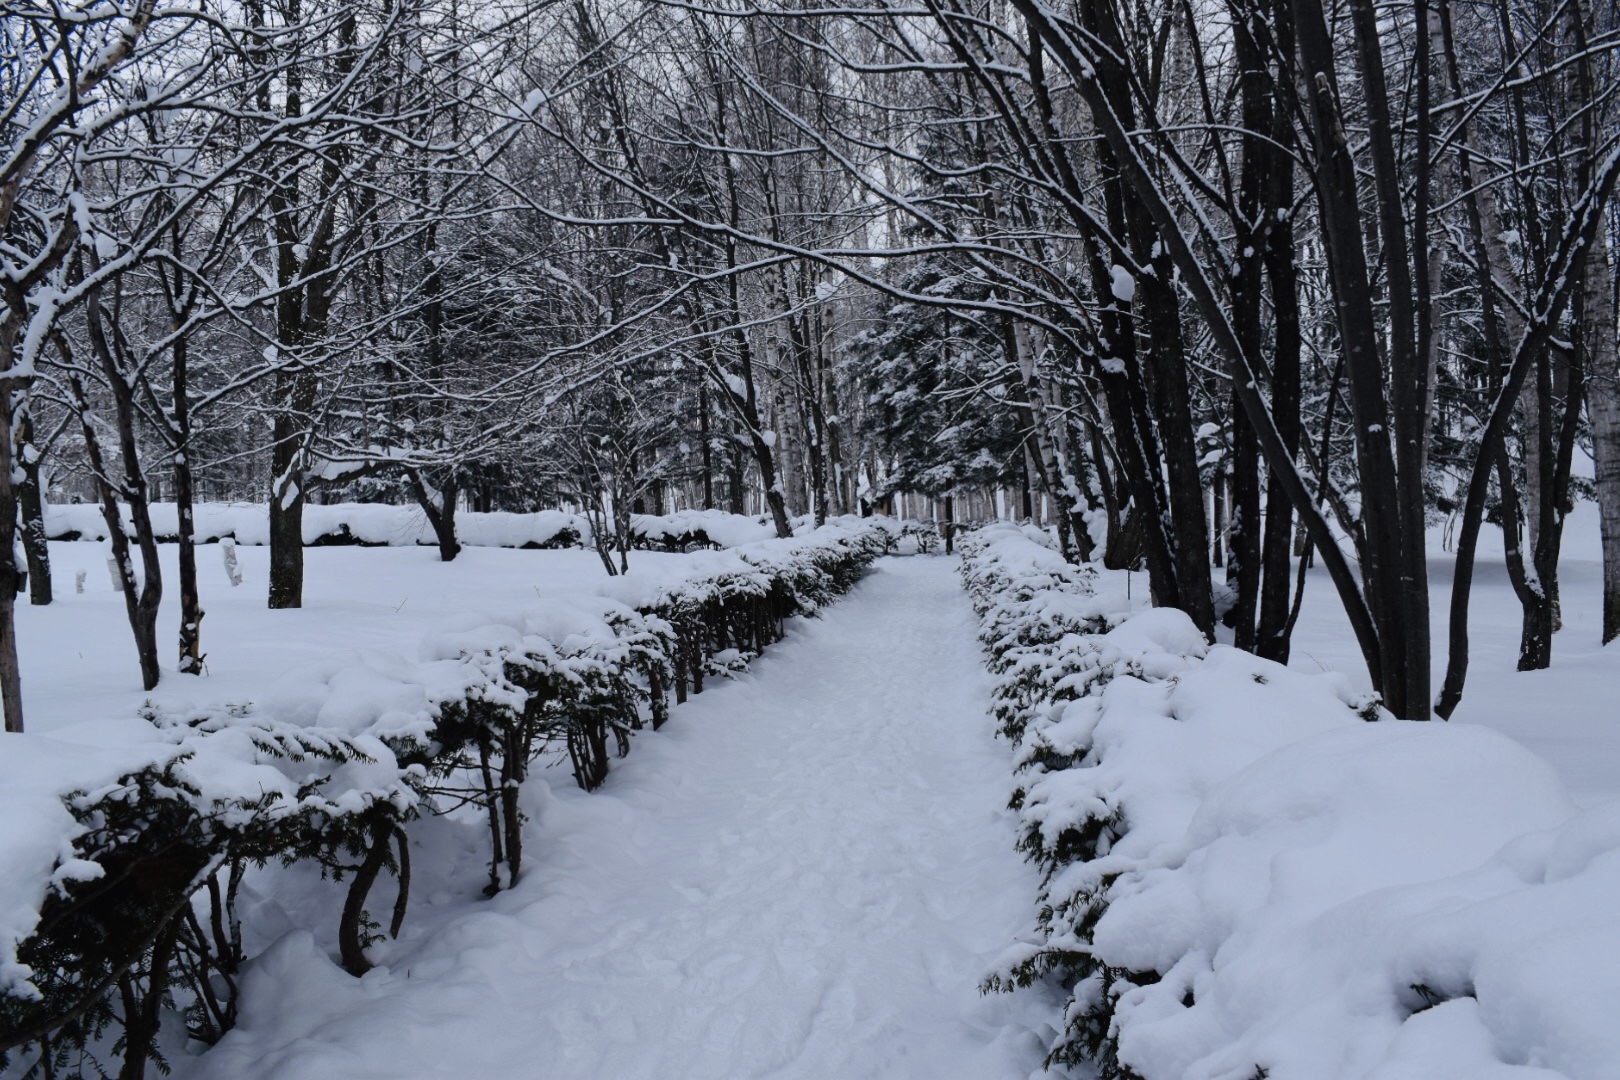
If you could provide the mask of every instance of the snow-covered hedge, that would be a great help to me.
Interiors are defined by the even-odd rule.
[[[775,529],[768,519],[728,513],[717,510],[686,510],[663,515],[633,514],[630,519],[630,532],[637,546],[682,551],[695,547],[712,547],[729,548],[757,542],[775,537]]]
[[[813,610],[850,586],[888,541],[877,528],[833,526],[807,536],[694,555],[678,580],[613,579],[596,598],[553,598],[517,615],[471,617],[426,639],[416,660],[381,651],[356,651],[290,672],[255,701],[81,725],[49,735],[5,735],[0,771],[0,1056],[48,1036],[57,1054],[76,1052],[109,1024],[120,1024],[129,1053],[149,1053],[155,1031],[140,1026],[171,992],[190,1001],[188,1024],[196,1038],[217,1038],[234,1020],[233,977],[243,958],[233,899],[245,864],[309,858],[350,881],[338,936],[345,966],[363,972],[365,943],[377,932],[364,907],[371,884],[386,870],[403,883],[391,927],[396,933],[409,891],[402,827],[416,816],[472,803],[488,815],[490,891],[511,883],[521,868],[520,786],[533,759],[549,750],[568,757],[581,787],[599,785],[612,755],[627,752],[633,731],[667,717],[667,695],[700,691],[704,673],[735,670],[781,633],[782,619]]]
[[[358,544],[376,546],[436,545],[437,538],[420,507],[349,503],[305,505],[301,527],[305,544]],[[533,513],[481,512],[464,511],[456,515],[457,534],[462,543],[471,546],[521,548],[551,548],[577,546],[591,535],[585,518],[560,511],[548,510]],[[194,510],[195,533],[198,543],[212,543],[228,537],[243,545],[264,546],[269,543],[268,511],[264,504],[199,503]],[[55,540],[107,540],[107,525],[98,504],[49,504],[44,515],[47,538]],[[176,504],[159,502],[151,505],[154,530],[161,542],[172,542],[179,534]],[[126,507],[123,520],[126,535],[132,532]]]
[[[1620,908],[1620,805],[1578,810],[1546,763],[1507,738],[1473,726],[1397,722],[1335,675],[1300,673],[1225,646],[1207,646],[1188,618],[1174,610],[1110,613],[1091,591],[1089,570],[1068,567],[1028,535],[997,527],[965,542],[964,574],[998,681],[1000,724],[1018,743],[1014,805],[1022,821],[1021,847],[1043,872],[1035,938],[1013,948],[987,985],[1003,990],[1053,978],[1069,997],[1050,1056],[1053,1064],[1090,1063],[1106,1078],[1404,1078],[1613,1077],[1620,1058]]]
[[[434,546],[439,541],[420,507],[354,503],[310,504],[303,509],[302,530],[305,545]],[[775,538],[775,530],[767,518],[709,510],[685,510],[663,515],[631,514],[630,533],[635,546],[682,552],[694,548],[735,548]],[[455,519],[458,539],[466,546],[546,549],[578,546],[592,542],[590,521],[579,515],[553,509],[529,513],[459,511]],[[269,542],[268,512],[263,503],[198,503],[193,510],[197,543],[213,543],[228,537],[246,546],[266,546]],[[48,504],[44,516],[47,539],[106,541],[108,530],[99,504]],[[158,541],[173,542],[179,533],[176,504],[158,501],[149,507]],[[814,524],[807,519],[794,522],[796,533],[812,532]],[[123,510],[124,533],[134,535],[127,508]]]

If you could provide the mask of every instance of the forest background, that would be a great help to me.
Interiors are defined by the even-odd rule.
[[[1147,569],[1153,598],[1264,657],[1286,660],[1310,558],[1328,570],[1374,685],[1397,717],[1450,716],[1465,689],[1469,587],[1480,528],[1499,524],[1522,617],[1520,667],[1546,667],[1558,622],[1562,526],[1577,497],[1597,500],[1604,528],[1604,638],[1620,634],[1620,451],[1614,189],[1620,170],[1616,11],[1580,0],[894,3],[807,5],[406,0],[4,4],[0,31],[0,354],[0,549],[20,554],[0,570],[0,690],[10,731],[24,728],[13,610],[51,600],[43,504],[81,500],[102,505],[147,687],[160,678],[157,614],[163,588],[151,503],[177,503],[181,674],[201,670],[204,615],[196,584],[194,509],[199,500],[268,502],[271,607],[302,603],[302,509],[312,500],[418,502],[452,560],[457,508],[582,511],[611,573],[635,510],[706,507],[819,520],[921,495],[947,519],[1012,515],[1051,520],[1071,558]],[[1426,530],[1443,520],[1456,526],[1446,676],[1432,687]]]

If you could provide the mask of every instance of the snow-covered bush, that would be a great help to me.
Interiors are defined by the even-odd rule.
[[[1084,647],[1089,635],[1108,627],[1108,614],[1093,594],[1094,571],[1073,566],[1047,545],[1047,536],[1036,530],[1003,523],[972,533],[963,541],[961,569],[964,584],[981,622],[979,637],[987,652],[991,671],[998,676],[994,692],[996,717],[1003,735],[1019,741],[1031,719],[1048,711],[1054,702],[1082,696],[1099,657]]]
[[[172,989],[190,989],[193,1033],[218,1036],[234,1016],[227,987],[241,958],[231,903],[243,863],[307,857],[335,866],[354,853],[365,822],[383,811],[391,819],[408,813],[419,802],[418,773],[397,767],[387,747],[373,735],[262,718],[245,706],[224,717],[168,717],[149,709],[143,717],[71,728],[58,737],[7,735],[0,779],[9,825],[0,860],[0,1057],[35,1042],[58,1069],[92,1073],[84,1048],[116,1017],[123,1027],[119,1043],[130,1056],[151,1054],[158,1014]],[[198,917],[191,899],[206,891],[208,918]]]
[[[439,541],[420,507],[377,504],[307,504],[302,526],[305,545],[433,546]],[[468,546],[546,549],[579,546],[590,534],[588,523],[580,516],[554,510],[527,513],[465,511],[456,515],[457,536]],[[264,546],[269,543],[268,511],[264,504],[199,503],[194,509],[195,535],[200,544],[230,539],[242,545]],[[44,520],[47,536],[53,540],[107,540],[107,526],[98,504],[50,504],[45,507]],[[158,541],[173,542],[179,533],[176,504],[158,502],[149,507]],[[126,535],[134,535],[126,507],[123,526]]]
[[[170,999],[184,999],[190,1035],[212,1042],[235,1022],[235,973],[243,958],[235,894],[246,865],[307,860],[348,883],[337,936],[344,967],[358,975],[368,967],[365,947],[381,930],[365,909],[371,886],[385,871],[401,878],[389,931],[397,934],[408,897],[410,867],[402,830],[413,818],[473,804],[489,816],[490,891],[511,883],[522,869],[520,786],[534,760],[549,752],[570,762],[580,787],[595,788],[644,722],[657,726],[668,716],[667,695],[700,691],[705,670],[735,670],[780,635],[784,618],[812,612],[853,584],[886,543],[880,529],[839,524],[804,536],[694,555],[678,580],[611,579],[598,599],[550,599],[519,615],[473,616],[428,638],[415,660],[387,652],[355,650],[287,673],[254,703],[222,704],[172,716],[150,705],[142,716],[64,729],[49,735],[8,735],[0,764],[0,807],[8,826],[0,848],[0,1059],[24,1047],[62,1074],[96,1074],[92,1049],[155,1058],[157,1027]]]
[[[980,530],[963,541],[962,579],[981,621],[980,637],[996,680],[992,698],[999,729],[1015,743],[1016,781],[1010,804],[1020,816],[1019,848],[1042,872],[1036,939],[1011,949],[986,988],[1008,990],[1052,978],[1069,993],[1049,1064],[1093,1063],[1106,1076],[1131,1076],[1117,1058],[1114,1006],[1129,989],[1157,981],[1161,972],[1114,962],[1095,948],[1094,935],[1135,846],[1159,840],[1159,827],[1199,794],[1197,782],[1186,784],[1188,767],[1254,752],[1253,744],[1200,746],[1192,762],[1166,762],[1155,780],[1140,780],[1139,740],[1170,739],[1161,728],[1167,723],[1186,728],[1195,717],[1186,704],[1189,683],[1206,683],[1209,646],[1186,614],[1173,610],[1115,611],[1094,592],[1095,571],[1069,564],[1035,531],[1001,524]],[[1223,649],[1233,666],[1253,665],[1235,685],[1244,707],[1285,719],[1303,694],[1312,716],[1330,715],[1335,723],[1360,723],[1359,700],[1349,699],[1335,684]],[[1278,722],[1277,741],[1298,737],[1301,728]]]
[[[996,670],[1021,722],[1003,725],[1015,739],[1020,846],[1042,872],[1035,936],[1009,950],[986,986],[1001,990],[1054,979],[1068,995],[1049,1062],[1088,1065],[1107,1078],[1351,1078],[1536,1076],[1574,1080],[1614,1076],[1620,1043],[1612,1012],[1620,997],[1620,806],[1577,808],[1548,764],[1501,735],[1474,726],[1396,721],[1338,675],[1294,671],[1229,647],[1207,645],[1184,613],[1158,608],[1127,617],[1098,611],[1092,631],[1070,629],[1065,623],[1087,617],[1087,571],[1065,570],[1033,539],[999,528],[970,539],[963,568]]]
[[[673,691],[678,703],[690,692],[701,692],[711,656],[734,650],[738,656],[729,662],[733,670],[782,636],[784,620],[795,615],[810,615],[854,585],[872,561],[888,549],[887,532],[879,526],[845,518],[802,536],[758,542],[722,553],[697,553],[698,565],[712,567],[674,587],[648,593],[633,576],[617,579],[604,589],[667,623],[674,629],[675,647],[669,658],[673,669]]]
[[[931,554],[943,545],[943,539],[937,526],[933,522],[907,521],[902,527],[901,540],[912,542],[916,554]]]
[[[775,537],[775,530],[767,518],[734,514],[718,510],[686,510],[664,515],[633,514],[630,518],[630,531],[634,546],[672,551],[688,551],[697,548],[730,548],[758,542]]]

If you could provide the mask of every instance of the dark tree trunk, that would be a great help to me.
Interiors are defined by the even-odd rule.
[[[395,828],[393,821],[381,820],[372,827],[369,843],[361,863],[355,870],[346,894],[338,934],[342,965],[349,974],[358,977],[371,970],[372,964],[365,955],[365,903],[387,861]]]
[[[454,465],[444,468],[444,482],[436,489],[430,488],[420,469],[408,469],[407,474],[415,500],[423,511],[433,529],[442,562],[452,562],[461,550],[455,527],[455,513],[460,494],[460,477]]]
[[[1609,262],[1607,227],[1599,228],[1583,281],[1586,298],[1583,339],[1588,352],[1588,403],[1592,429],[1597,502],[1599,507],[1603,566],[1603,621],[1601,639],[1605,645],[1620,636],[1620,368],[1615,337],[1602,331],[1617,322],[1613,270]]]
[[[129,485],[131,516],[147,571],[147,582],[141,582],[135,569],[129,537],[124,532],[117,487],[111,479],[109,468],[93,423],[87,395],[81,381],[75,376],[69,381],[79,415],[86,457],[95,480],[103,519],[107,529],[117,578],[125,600],[126,612],[135,641],[144,690],[156,688],[160,675],[156,626],[157,607],[161,597],[161,579],[149,515],[146,511],[144,483]]]
[[[1546,414],[1548,430],[1557,419],[1556,436],[1549,441],[1545,481],[1540,493],[1540,526],[1535,533],[1532,560],[1536,575],[1536,587],[1528,591],[1534,601],[1524,609],[1518,670],[1544,670],[1551,665],[1553,636],[1560,623],[1559,555],[1566,516],[1571,507],[1570,494],[1573,453],[1577,437],[1584,378],[1579,347],[1573,351],[1558,350],[1554,354],[1559,374],[1549,389]],[[1585,289],[1577,286],[1572,297],[1576,327],[1586,327],[1584,311]],[[1561,415],[1554,417],[1551,398],[1556,395],[1562,399]],[[1593,260],[1589,254],[1584,261],[1588,267]]]
[[[183,337],[176,342],[173,352],[173,413],[176,447],[173,459],[173,469],[178,525],[178,568],[181,611],[180,621],[178,671],[199,676],[202,672],[204,657],[201,647],[200,625],[205,613],[201,607],[196,562],[194,476],[191,461],[191,420],[188,387],[188,344]]]
[[[825,525],[830,500],[829,475],[826,452],[827,423],[820,399],[820,367],[817,344],[812,340],[812,329],[808,316],[789,316],[786,321],[789,349],[793,355],[797,377],[800,421],[808,471],[808,483],[811,515],[816,526]],[[794,306],[787,291],[785,263],[783,267],[782,302],[789,307]]]
[[[1391,439],[1391,426],[1405,457],[1413,448],[1404,385],[1416,360],[1410,317],[1411,281],[1398,206],[1388,205],[1385,155],[1390,137],[1387,101],[1375,26],[1366,26],[1372,12],[1365,0],[1354,0],[1351,9],[1363,70],[1363,93],[1372,112],[1374,158],[1379,184],[1379,220],[1384,227],[1386,285],[1391,302],[1394,404],[1386,397],[1383,358],[1365,244],[1356,165],[1339,108],[1335,47],[1320,0],[1293,0],[1302,64],[1315,78],[1307,80],[1317,157],[1315,185],[1341,343],[1346,359],[1362,497],[1363,546],[1361,552],[1363,591],[1377,640],[1376,683],[1386,706],[1400,718],[1428,718],[1429,641],[1421,482],[1415,494],[1404,490]],[[1410,534],[1409,510],[1415,497],[1419,513],[1415,535]]]
[[[714,469],[711,424],[707,384],[700,382],[698,390],[699,427],[701,458],[702,488],[702,509],[709,510],[714,508]]]
[[[1228,535],[1227,583],[1234,590],[1235,600],[1224,621],[1234,632],[1233,644],[1240,649],[1254,652],[1256,641],[1256,621],[1261,581],[1261,531],[1260,524],[1261,490],[1260,461],[1256,436],[1239,410],[1233,409],[1233,451],[1231,457],[1231,522]],[[1245,304],[1238,302],[1236,308],[1241,311]]]
[[[1199,469],[1192,417],[1189,378],[1180,318],[1180,303],[1174,286],[1175,270],[1169,259],[1162,254],[1153,261],[1154,274],[1139,286],[1150,311],[1150,389],[1164,457],[1164,468],[1170,477],[1196,477]],[[1193,483],[1169,483],[1167,489],[1170,518],[1169,536],[1176,567],[1177,604],[1212,641],[1215,622],[1206,515],[1201,487]],[[1162,248],[1155,237],[1143,251]]]
[[[1278,214],[1291,203],[1293,187],[1292,158],[1268,146],[1268,226],[1265,250],[1275,323],[1272,371],[1272,410],[1280,436],[1290,456],[1297,456],[1300,448],[1301,368],[1302,344],[1293,218]],[[1293,510],[1286,487],[1273,468],[1268,478],[1257,650],[1259,656],[1286,664],[1291,651],[1290,554],[1293,542]],[[1292,49],[1292,32],[1287,26],[1287,2],[1277,3],[1273,15],[1280,38],[1286,29],[1286,48]],[[1280,138],[1286,127],[1286,119],[1280,108],[1273,129]]]
[[[1237,261],[1231,283],[1233,332],[1249,356],[1261,356],[1264,350],[1263,297],[1266,168],[1269,164],[1263,151],[1272,126],[1270,112],[1271,82],[1261,47],[1254,36],[1263,24],[1259,10],[1233,4],[1234,42],[1243,137],[1233,245]],[[1254,652],[1257,642],[1257,620],[1262,577],[1261,460],[1258,437],[1243,412],[1235,381],[1243,374],[1232,370],[1232,522],[1227,582],[1234,589],[1235,601],[1224,621],[1234,630],[1234,646]]]
[[[317,388],[315,376],[302,372],[277,375],[276,398],[278,403],[273,422],[272,475],[269,505],[269,538],[270,556],[268,606],[272,609],[301,608],[304,565],[302,518],[306,500],[305,481],[306,439]]]
[[[1037,467],[1031,450],[1026,439],[1022,444],[1024,468],[1020,471],[1020,519],[1026,521],[1034,521],[1034,473]]]
[[[734,441],[727,456],[726,470],[727,490],[727,509],[730,514],[743,515],[747,512],[746,467],[739,449]]]
[[[744,392],[740,394],[724,384],[721,389],[742,423],[755,465],[759,472],[772,522],[779,538],[792,537],[792,531],[778,474],[772,445],[766,439],[758,409],[753,376],[752,350],[745,331],[738,329],[735,334],[742,364]],[[732,288],[735,289],[735,275],[732,275]]]
[[[21,477],[16,487],[20,517],[20,536],[27,568],[30,603],[37,606],[49,605],[53,598],[52,582],[47,539],[43,517],[44,512],[40,453],[35,445],[31,413],[26,404],[18,411],[15,462]]]
[[[1104,141],[1097,148],[1111,234],[1129,245],[1132,260],[1148,272],[1135,276],[1133,298],[1121,296],[1117,276],[1126,269],[1108,261],[1093,243],[1092,273],[1098,296],[1116,296],[1101,320],[1104,352],[1122,363],[1105,365],[1102,381],[1122,451],[1125,478],[1136,504],[1155,606],[1181,607],[1207,636],[1214,637],[1214,617],[1206,515],[1202,490],[1196,484],[1165,485],[1164,473],[1188,478],[1198,473],[1174,266],[1138,187],[1126,174],[1115,146]],[[1137,114],[1134,90],[1120,65],[1097,69],[1091,80],[1102,107],[1123,124],[1134,128]],[[1080,19],[1102,47],[1123,58],[1127,51],[1116,10],[1106,3],[1083,6]],[[1139,356],[1135,337],[1145,325],[1147,357]]]
[[[118,363],[123,347],[109,337],[99,289],[90,291],[86,308],[88,337],[102,369],[113,400],[123,477],[121,484],[114,484],[90,417],[90,406],[82,383],[76,377],[71,381],[85,440],[86,454],[99,483],[103,513],[114,548],[145,690],[155,689],[160,677],[157,619],[162,595],[162,579],[155,534],[150,517],[148,486],[141,464],[135,424],[137,411],[133,380],[125,375],[127,365]],[[120,495],[129,507],[131,524],[142,560],[143,579],[137,579],[128,541],[123,535],[119,507]]]
[[[524,740],[518,732],[509,730],[503,736],[500,801],[503,827],[503,845],[508,871],[507,884],[509,888],[516,884],[521,873],[523,852],[522,817],[520,802],[521,787],[527,775],[528,755]]]
[[[0,701],[4,708],[5,730],[9,732],[24,731],[24,717],[20,683],[20,671],[15,623],[15,603],[21,584],[19,570],[10,554],[15,549],[18,499],[14,483],[14,444],[10,434],[13,426],[12,394],[4,383],[0,383],[0,554],[0,615]],[[11,356],[8,340],[0,356]]]
[[[1234,284],[1233,326],[1235,335],[1253,357],[1264,354],[1263,282],[1269,282],[1271,301],[1270,411],[1279,435],[1291,458],[1299,451],[1300,367],[1301,342],[1292,219],[1293,159],[1284,149],[1293,139],[1291,119],[1294,41],[1289,0],[1240,0],[1232,5],[1243,127],[1247,133],[1243,139],[1235,245],[1239,262]],[[1243,543],[1233,542],[1238,554],[1237,644],[1284,663],[1289,653],[1292,505],[1275,468],[1268,469],[1261,520],[1260,443],[1233,387],[1234,437],[1247,469],[1252,461],[1253,476],[1235,498]]]

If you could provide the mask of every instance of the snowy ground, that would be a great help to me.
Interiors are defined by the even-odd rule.
[[[991,740],[982,659],[951,559],[887,559],[853,595],[797,629],[737,684],[722,684],[677,711],[666,731],[644,736],[601,793],[580,795],[559,770],[531,792],[530,872],[514,891],[481,902],[476,831],[454,823],[422,823],[420,865],[444,868],[420,881],[402,940],[378,947],[381,969],[356,982],[332,965],[331,929],[341,889],[294,870],[271,892],[263,879],[250,907],[250,952],[267,949],[247,981],[242,1027],[208,1056],[171,1056],[181,1078],[502,1075],[570,1078],[905,1077],[1023,1078],[1036,1072],[1052,1004],[1025,995],[981,998],[975,988],[991,958],[1026,931],[1035,879],[1012,849],[1013,826],[1004,813],[1010,749]],[[287,671],[344,648],[383,648],[414,656],[421,640],[457,617],[533,605],[535,597],[596,592],[608,581],[593,553],[469,549],[447,566],[430,549],[310,548],[304,610],[265,611],[265,549],[238,548],[248,582],[231,589],[215,547],[200,550],[209,678],[168,676],[153,695],[141,694],[121,598],[112,591],[96,543],[53,544],[58,604],[19,610],[25,692],[32,731],[132,712],[148,696],[165,705],[254,700]],[[1589,808],[1620,800],[1620,726],[1612,721],[1620,652],[1600,649],[1596,523],[1586,506],[1572,519],[1564,569],[1565,622],[1549,673],[1514,672],[1519,616],[1496,550],[1482,550],[1475,592],[1473,668],[1457,721],[1501,730],[1552,762],[1578,802]],[[1336,670],[1365,686],[1365,671],[1324,574],[1313,571],[1292,666]],[[1431,566],[1439,678],[1451,562],[1437,542]],[[684,556],[632,553],[632,579],[645,583],[680,574]],[[166,547],[165,661],[175,622],[173,548]],[[320,926],[285,936],[319,900]],[[76,570],[86,571],[86,592],[73,593]]]
[[[140,694],[138,666],[121,594],[113,592],[101,545],[91,542],[51,543],[55,603],[45,607],[17,606],[26,714],[30,731],[46,733],[71,722],[130,714],[146,696],[165,704],[255,701],[285,671],[347,649],[387,649],[414,659],[425,636],[473,615],[537,606],[537,598],[594,592],[610,584],[597,555],[584,550],[537,551],[470,547],[448,565],[430,548],[323,547],[306,549],[305,605],[299,609],[267,611],[268,548],[243,546],[235,549],[246,581],[232,588],[217,544],[198,548],[199,589],[206,614],[202,626],[208,676],[200,681],[173,673],[178,606],[176,547],[161,545],[165,593],[159,629],[165,678],[151,695]],[[678,573],[684,557],[651,552],[632,552],[632,576],[638,584],[664,580]],[[85,573],[85,592],[74,593],[75,574]]]
[[[1620,797],[1620,723],[1616,723],[1616,695],[1620,690],[1620,646],[1601,647],[1601,562],[1595,506],[1581,503],[1567,524],[1561,568],[1563,627],[1554,638],[1553,665],[1547,672],[1516,672],[1521,616],[1503,565],[1499,532],[1487,526],[1482,535],[1470,617],[1471,661],[1464,696],[1453,721],[1494,727],[1554,763],[1575,800],[1585,806]],[[1319,566],[1311,571],[1304,605],[1290,665],[1306,670],[1344,671],[1359,688],[1368,685],[1365,667],[1326,573]],[[1432,530],[1430,548],[1431,619],[1434,637],[1434,687],[1437,693],[1444,672],[1453,558],[1443,549],[1440,530]]]
[[[675,711],[665,731],[644,737],[601,792],[586,796],[559,784],[533,789],[532,869],[513,891],[484,904],[446,904],[379,953],[385,967],[356,982],[341,973],[305,933],[282,940],[247,979],[242,1027],[182,1073],[193,1078],[459,1077],[700,1078],[1023,1078],[1039,1071],[1042,1003],[1025,996],[982,998],[975,988],[991,959],[1026,923],[1034,876],[1013,851],[1013,825],[1005,811],[1007,747],[995,743],[985,720],[987,688],[968,610],[948,560],[886,559],[851,596],[798,628],[737,683],[719,686]]]

